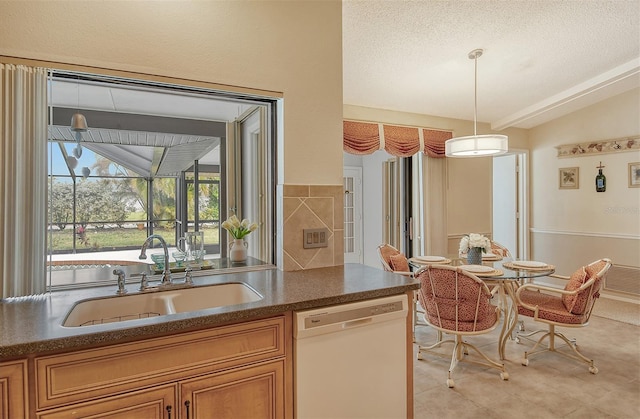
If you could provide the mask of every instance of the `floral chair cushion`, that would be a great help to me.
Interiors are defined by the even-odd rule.
[[[562,295],[562,301],[566,309],[570,312],[576,314],[583,314],[587,298],[586,293],[587,289],[575,295]],[[567,291],[574,291],[580,288],[589,278],[585,267],[579,267],[571,276],[564,289]]]
[[[586,314],[574,314],[567,310],[562,297],[531,290],[526,290],[520,294],[520,300],[524,303],[538,307],[538,318],[565,324],[583,324],[587,319]],[[534,317],[534,311],[519,304],[518,309],[519,315]]]
[[[579,289],[583,284],[595,277],[596,278],[592,285],[574,295],[553,295],[532,290],[523,290],[519,296],[522,303],[538,307],[538,318],[568,324],[582,324],[588,320],[590,311],[595,301],[599,296],[599,291],[602,285],[603,277],[597,275],[609,264],[609,260],[600,260],[585,267],[581,267],[573,273],[565,286],[565,290],[572,291]],[[520,315],[534,317],[534,311],[519,304],[518,311]]]
[[[401,253],[390,256],[390,260],[389,264],[393,271],[409,272],[410,270],[406,256]]]
[[[390,268],[388,269],[393,269],[391,266],[391,256],[396,255],[400,253],[398,250],[391,246],[387,244],[384,244],[378,247],[380,256],[382,259],[386,264],[385,269]]]
[[[420,273],[421,288],[419,293],[420,301],[426,310],[425,318],[432,325],[448,330],[469,332],[490,329],[496,322],[496,307],[490,304],[491,293],[483,287],[483,283],[475,281],[473,278],[453,270],[431,268]],[[456,275],[457,277],[457,292],[456,289]]]

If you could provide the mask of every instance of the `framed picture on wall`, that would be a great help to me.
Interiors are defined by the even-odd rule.
[[[569,168],[559,168],[559,189],[579,189],[579,167],[571,167]]]
[[[628,167],[629,173],[629,181],[628,185],[630,188],[633,187],[640,187],[640,162],[636,162],[632,163],[629,163]]]

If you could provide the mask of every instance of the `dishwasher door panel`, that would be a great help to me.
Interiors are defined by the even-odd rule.
[[[300,419],[315,418],[405,418],[407,413],[407,295],[386,298],[296,313],[295,318],[295,400],[296,417]],[[309,319],[324,318],[337,320],[306,329],[311,323]],[[402,310],[396,310],[398,303]]]

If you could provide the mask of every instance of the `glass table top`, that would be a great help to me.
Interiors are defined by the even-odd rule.
[[[482,266],[491,267],[494,271],[488,271],[486,275],[482,272],[471,272],[485,280],[517,280],[547,276],[555,272],[555,268],[553,265],[541,263],[530,263],[533,261],[522,261],[525,265],[518,265],[519,261],[511,258],[504,258],[500,260],[483,260]],[[463,266],[468,265],[466,258],[461,258],[457,256],[444,258],[446,263],[440,263],[446,266]],[[429,263],[422,262],[418,259],[414,258],[409,258],[409,264],[415,272],[424,267],[430,264],[437,267],[439,263]]]

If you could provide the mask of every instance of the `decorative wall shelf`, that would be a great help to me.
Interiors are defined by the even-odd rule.
[[[571,157],[622,152],[640,150],[640,136],[633,136],[608,140],[596,141],[556,146],[558,152],[557,157]]]

